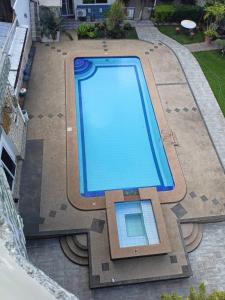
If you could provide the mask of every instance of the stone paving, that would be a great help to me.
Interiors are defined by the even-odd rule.
[[[224,141],[225,131],[225,120],[223,115],[212,91],[197,61],[186,47],[180,44],[174,40],[163,34],[149,21],[143,22],[137,22],[136,27],[137,33],[140,39],[149,42],[160,41],[169,47],[174,53],[177,57],[185,74],[194,97],[199,108],[216,150],[225,171],[225,145]]]
[[[188,44],[184,46],[191,52],[208,51],[220,49],[220,47],[214,42],[213,42],[210,44],[208,44],[204,42],[200,43],[198,43]]]
[[[129,286],[125,286],[109,288],[103,288],[95,290],[90,290],[88,283],[88,268],[77,266],[70,262],[63,254],[57,239],[29,241],[27,244],[28,254],[30,259],[34,264],[45,272],[53,279],[69,291],[73,293],[82,300],[96,300],[109,299],[107,300],[121,299],[132,300],[130,299],[155,300],[159,300],[161,293],[172,292],[176,291],[185,296],[191,286],[197,287],[200,281],[204,281],[207,286],[207,290],[211,291],[215,289],[224,289],[225,283],[225,238],[225,222],[219,222],[221,223],[209,224],[204,225],[204,230],[203,239],[199,247],[193,252],[189,254],[190,261],[192,266],[193,276],[188,279],[165,281],[155,283],[135,284]]]
[[[190,90],[187,80],[175,55],[164,43],[157,41],[153,42],[127,41],[74,41],[63,40],[58,44],[52,45],[37,44],[37,51],[28,92],[26,107],[31,117],[29,124],[28,135],[28,140],[43,140],[43,162],[41,166],[42,179],[39,200],[40,208],[39,231],[52,231],[84,228],[92,231],[91,236],[91,255],[94,262],[91,272],[103,280],[109,280],[116,271],[111,267],[112,263],[110,259],[107,237],[107,225],[101,233],[95,232],[92,225],[95,219],[99,222],[106,221],[105,211],[84,212],[73,208],[68,202],[66,192],[66,165],[65,98],[64,57],[71,52],[76,51],[80,53],[85,49],[89,49],[90,55],[97,52],[104,56],[118,50],[134,49],[145,54],[151,65],[161,102],[170,127],[176,135],[178,140],[177,153],[180,160],[187,184],[188,192],[184,200],[180,204],[163,205],[163,211],[170,230],[174,250],[170,255],[183,255],[177,247],[181,242],[177,237],[177,219],[184,219],[225,216],[225,180],[223,170],[219,162],[198,109],[197,105]],[[144,36],[151,26],[139,23],[136,27],[139,27],[138,32]],[[102,271],[102,263],[110,262],[110,272],[106,273]],[[125,274],[130,274],[128,266],[136,271],[129,261],[124,269]],[[143,267],[141,271],[137,272],[138,276],[143,274]],[[129,289],[124,288],[123,296],[127,290],[131,290],[130,286]],[[123,291],[122,287],[113,291]],[[38,175],[31,173],[31,178]],[[172,268],[176,269],[176,264],[173,264]],[[149,285],[145,283],[143,289]],[[163,282],[166,287],[168,282]],[[134,291],[134,295],[139,295]]]

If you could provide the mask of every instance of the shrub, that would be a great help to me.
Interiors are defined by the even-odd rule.
[[[205,36],[206,36],[213,39],[218,37],[218,33],[213,29],[210,28],[208,29],[204,32]]]
[[[85,23],[81,23],[78,28],[77,31],[78,37],[81,38],[86,38],[84,37],[92,38],[96,38],[97,36],[98,29],[93,25]]]
[[[132,28],[131,24],[129,22],[125,22],[127,23],[124,23],[123,29],[126,30],[131,30]]]
[[[106,19],[107,24],[107,28],[110,32],[110,30],[114,30],[115,28],[119,28],[120,25],[124,19],[125,15],[124,10],[124,6],[122,1],[120,0],[116,0],[112,5],[110,9],[107,14],[107,21]]]
[[[161,300],[225,300],[225,292],[223,291],[215,291],[209,295],[206,294],[206,288],[204,284],[205,283],[201,283],[198,288],[197,290],[190,288],[189,295],[188,297],[184,297],[180,296],[175,293],[171,294],[164,294],[161,296]]]
[[[187,5],[183,4],[177,5],[168,4],[159,5],[155,7],[154,16],[156,22],[158,23],[173,22],[179,22],[183,20],[184,19],[191,19],[196,22],[199,22],[202,16],[203,12],[203,8],[200,7],[195,5]]]
[[[81,23],[77,29],[78,38],[79,37],[86,37],[88,35],[88,31],[89,25],[85,23]]]
[[[177,5],[175,11],[174,15],[174,19],[178,22],[182,21],[184,19],[190,19],[196,22],[199,22],[203,15],[203,8],[199,6],[193,5]]]
[[[108,33],[109,37],[116,39],[118,39],[123,38],[125,34],[123,30],[122,30],[120,26],[118,26],[111,30],[108,30]]]
[[[173,5],[166,4],[164,5],[160,5],[156,6],[154,13],[154,17],[156,22],[158,23],[171,22],[173,18],[175,11],[175,6]]]
[[[51,38],[54,40],[56,39],[57,31],[59,31],[60,30],[61,20],[57,14],[57,11],[49,7],[40,6],[40,12],[39,10],[40,16],[40,24],[42,37],[44,35],[49,38]]]

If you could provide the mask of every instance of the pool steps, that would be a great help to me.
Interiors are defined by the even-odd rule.
[[[74,67],[75,75],[79,75],[83,74],[87,72],[92,68],[93,64],[92,62],[86,59],[85,59],[80,58],[75,60]]]
[[[181,224],[181,226],[184,242],[186,250],[189,253],[193,251],[200,245],[203,235],[203,228],[202,224],[194,223],[189,223],[185,224]]]
[[[88,266],[89,262],[88,261],[88,251],[87,238],[87,234],[74,234],[76,235],[69,236],[65,236],[60,238],[60,244],[63,251],[66,257],[71,261],[76,264],[83,266]]]

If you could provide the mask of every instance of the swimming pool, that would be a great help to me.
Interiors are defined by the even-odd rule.
[[[112,57],[84,58],[80,57],[75,59],[74,64],[77,130],[80,185],[80,194],[86,197],[101,196],[106,191],[121,189],[127,190],[144,187],[154,187],[159,191],[166,191],[174,189],[174,182],[163,145],[140,61],[138,57]]]

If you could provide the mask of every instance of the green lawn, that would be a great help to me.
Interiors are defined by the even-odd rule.
[[[221,56],[221,54],[217,51],[209,51],[205,52],[197,52],[192,54],[195,56],[199,63],[208,81],[222,111],[225,117],[225,56]]]
[[[176,32],[176,27],[178,27],[179,26],[165,25],[160,25],[162,26],[158,26],[158,29],[164,34],[172,38],[178,42],[182,44],[186,44],[202,42],[204,41],[204,33],[202,32],[198,32],[192,37],[187,33],[182,32],[182,30],[178,35]]]
[[[138,36],[135,28],[133,27],[129,30],[125,31],[125,38],[128,39],[138,39]]]

